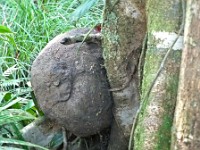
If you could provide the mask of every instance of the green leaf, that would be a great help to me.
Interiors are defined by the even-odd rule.
[[[77,8],[75,10],[70,16],[71,19],[72,17],[72,21],[76,21],[80,18],[86,13],[88,12],[91,7],[95,5],[96,2],[97,4],[98,0],[87,0],[83,3]]]
[[[63,134],[62,133],[58,133],[55,135],[54,136],[51,141],[50,140],[49,146],[51,149],[55,149],[55,148],[59,147],[59,144],[60,146],[63,142]]]
[[[29,119],[34,119],[36,118],[27,112],[19,109],[6,109],[8,110],[1,111],[0,114],[0,126],[3,125],[16,122]]]
[[[9,92],[0,92],[0,104],[2,101],[3,100],[7,101],[11,99],[11,95],[13,95]]]
[[[23,81],[22,77],[20,80],[20,78],[18,79],[8,79],[10,80],[3,79],[1,80],[2,84],[1,82],[1,88],[4,88],[12,86],[19,86],[19,83]]]
[[[24,149],[12,147],[4,146],[0,146],[0,149],[3,150],[24,150]]]
[[[9,33],[13,33],[8,27],[0,25],[0,34],[2,34],[6,37],[7,37],[7,39],[5,38],[0,38],[1,39],[5,41],[10,42],[10,44],[11,44],[17,49],[18,49],[17,46],[17,44],[16,44],[14,39],[12,35]]]
[[[0,33],[13,33],[8,27],[1,25],[0,26]]]
[[[0,108],[0,113],[3,109],[4,110],[8,108],[22,100],[24,99],[22,98],[16,98],[16,99],[8,101],[8,102],[2,104]]]
[[[10,144],[22,145],[31,147],[35,147],[43,150],[50,150],[48,149],[38,145],[27,142],[14,139],[0,137],[0,143],[3,144],[5,143]]]
[[[18,49],[17,44],[16,44],[14,39],[13,36],[8,35],[4,35],[9,39],[10,44],[11,44],[17,49]]]
[[[15,64],[11,67],[10,67],[3,72],[3,76],[7,77],[14,73],[15,72],[17,72],[15,71],[19,69],[20,68],[16,67],[18,65]]]
[[[25,141],[23,137],[21,132],[20,131],[21,128],[22,130],[21,123],[12,123],[10,124],[13,130],[12,129],[13,136],[17,138],[18,140]],[[23,146],[22,145],[23,149],[28,150],[28,147],[27,146]]]
[[[28,103],[24,106],[21,108],[26,111],[27,110],[35,106],[34,102],[32,101],[34,100],[28,100]]]

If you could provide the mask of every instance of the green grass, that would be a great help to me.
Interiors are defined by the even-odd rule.
[[[89,9],[89,6],[85,5],[77,9],[84,0],[37,0],[37,3],[32,0],[0,0],[0,22],[2,26],[0,26],[0,138],[11,138],[10,144],[13,146],[13,140],[17,140],[18,145],[23,145],[19,148],[30,149],[26,146],[31,146],[31,144],[24,143],[20,144],[19,140],[23,141],[23,138],[20,133],[20,129],[32,122],[32,120],[41,114],[35,105],[33,101],[32,89],[29,85],[30,81],[30,69],[33,61],[37,55],[48,42],[50,40],[57,35],[73,28],[86,27],[91,27],[100,22],[101,22],[101,16],[103,8],[103,4],[101,0],[96,5]],[[76,10],[80,11],[82,8],[86,14],[80,18],[80,14],[76,13],[72,13]],[[10,145],[1,142],[0,147]],[[3,139],[8,143],[10,142]],[[91,6],[94,5],[90,3]]]

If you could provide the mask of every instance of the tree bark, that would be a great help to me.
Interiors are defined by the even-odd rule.
[[[132,123],[139,105],[138,77],[138,68],[137,68],[141,50],[142,44],[145,34],[146,30],[145,11],[145,2],[140,0],[106,0],[105,2],[104,19],[102,32],[103,34],[103,53],[108,79],[110,83],[112,93],[114,102],[114,106],[113,111],[114,117],[109,148],[107,149],[114,150],[122,150],[127,149]]]
[[[173,47],[173,50],[170,54],[165,65],[162,70],[162,71],[151,90],[151,94],[146,96],[150,88],[159,68],[164,56],[174,41],[178,37],[177,33],[180,27],[181,10],[180,0],[167,1],[165,0],[149,0],[147,5],[148,15],[148,42],[144,70],[142,90],[142,101],[143,101],[139,118],[135,132],[134,143],[136,150],[168,150],[170,147],[171,129],[176,98],[177,94],[177,90],[179,71],[180,57],[182,45],[181,41],[182,37],[181,36]]]
[[[200,88],[200,72],[199,74],[200,68],[200,43],[199,45],[200,37],[200,20],[199,16],[200,12],[200,1],[196,0],[188,0],[187,3],[185,32],[184,37],[184,48],[182,56],[180,79],[178,94],[176,109],[175,113],[174,124],[173,123],[174,128],[172,136],[172,140],[171,149],[174,150],[200,150],[200,140],[199,142],[200,136],[200,98],[199,94]]]

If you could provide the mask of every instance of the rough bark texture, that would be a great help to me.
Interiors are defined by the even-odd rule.
[[[145,9],[144,1],[138,0],[106,0],[105,10],[104,10],[103,35],[103,54],[105,62],[105,66],[107,71],[107,75],[112,89],[114,90],[113,94],[114,106],[113,110],[114,118],[111,134],[109,149],[114,150],[122,150],[127,149],[130,132],[134,117],[139,105],[138,78],[138,68],[137,68],[141,50],[143,40],[146,32]]]
[[[172,123],[177,91],[178,80],[179,70],[180,55],[181,51],[177,51],[181,49],[181,47],[178,42],[182,43],[180,38],[179,40],[173,48],[175,51],[172,52],[168,58],[166,65],[164,67],[162,72],[155,83],[152,89],[150,94],[147,98],[143,104],[142,109],[140,113],[138,124],[136,128],[134,140],[135,140],[135,150],[168,150],[170,146],[170,139],[171,127]],[[145,61],[142,92],[142,99],[143,101],[153,81],[160,66],[160,64],[169,47],[171,46],[176,37],[180,27],[181,6],[179,0],[168,1],[164,0],[149,0],[147,5],[148,15],[148,43]]]
[[[81,137],[95,134],[110,126],[112,119],[112,113],[111,109],[112,105],[105,69],[101,66],[103,65],[102,50],[100,45],[93,43],[83,43],[81,46],[81,42],[67,45],[64,45],[60,43],[65,37],[71,36],[75,36],[80,34],[87,33],[90,29],[77,29],[63,34],[59,35],[49,42],[45,48],[40,53],[33,63],[31,71],[32,76],[31,81],[38,103],[45,115],[51,119],[54,120],[76,135]]]
[[[184,39],[184,48],[182,58],[180,77],[180,81],[179,86],[177,104],[175,114],[174,124],[173,137],[173,141],[171,147],[172,150],[200,150],[200,140],[199,142],[200,136],[200,98],[199,94],[200,88],[200,43],[199,45],[200,37],[200,16],[199,18],[200,10],[200,0],[187,0],[187,9],[185,30]]]

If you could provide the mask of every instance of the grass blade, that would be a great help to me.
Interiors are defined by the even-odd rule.
[[[1,25],[0,26],[0,33],[4,34],[7,33],[13,33],[8,27]]]
[[[0,114],[0,126],[3,125],[11,123],[13,123],[24,120],[34,119],[36,118],[27,112],[19,109],[6,109],[8,110],[1,111]]]
[[[25,146],[34,147],[44,150],[50,150],[41,146],[37,145],[27,142],[14,139],[12,139],[0,137],[0,143],[3,144],[5,143],[10,144],[22,145]]]
[[[70,18],[72,18],[72,21],[76,21],[80,18],[86,13],[88,12],[91,7],[95,5],[96,2],[97,4],[98,0],[86,0],[84,3],[77,8],[76,8],[74,12],[72,13]]]

